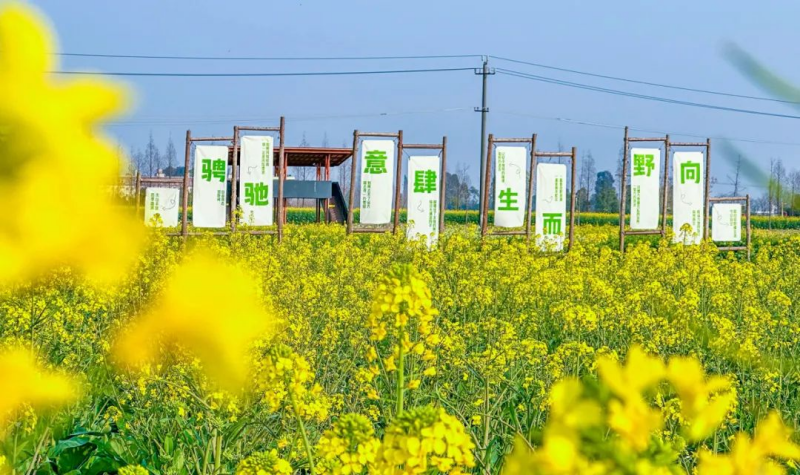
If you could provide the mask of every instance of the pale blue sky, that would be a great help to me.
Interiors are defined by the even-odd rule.
[[[228,56],[341,56],[487,54],[654,82],[758,96],[766,95],[734,69],[721,52],[726,42],[736,42],[784,76],[800,84],[800,64],[798,59],[800,3],[788,1],[698,0],[593,2],[572,0],[545,2],[499,0],[483,3],[447,0],[366,1],[281,0],[192,1],[144,0],[125,2],[102,0],[36,0],[56,25],[63,52],[118,54]],[[408,142],[432,142],[448,134],[450,145],[449,161],[468,163],[474,183],[478,175],[480,115],[471,110],[480,103],[480,79],[469,70],[436,74],[284,78],[124,78],[138,94],[136,110],[109,130],[125,145],[143,146],[151,130],[163,151],[170,133],[182,157],[184,131],[190,127],[195,135],[230,135],[233,123],[272,125],[281,114],[287,116],[287,143],[298,144],[304,132],[312,145],[320,145],[325,132],[332,146],[352,143],[352,130],[393,131],[402,128]],[[490,132],[504,136],[539,134],[542,149],[576,145],[580,153],[591,150],[600,169],[615,169],[623,131],[510,114],[515,113],[631,127],[674,134],[687,133],[800,144],[798,120],[747,115],[651,102],[497,75],[490,78]],[[444,67],[479,67],[479,59],[408,61],[252,62],[64,58],[62,68],[116,71],[219,72],[267,72]],[[633,92],[706,103],[798,115],[800,110],[781,104],[675,91],[586,77],[492,60],[492,66]],[[789,168],[800,168],[800,146],[735,143],[768,168],[769,157],[781,157]],[[716,146],[712,174],[724,182],[729,171]],[[758,195],[763,191],[753,187],[746,191]]]

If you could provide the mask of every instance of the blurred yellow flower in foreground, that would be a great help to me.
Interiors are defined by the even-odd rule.
[[[711,435],[725,419],[728,413],[733,409],[736,399],[736,391],[732,386],[729,378],[722,376],[707,376],[703,367],[696,358],[684,357],[672,357],[669,362],[667,370],[667,377],[676,390],[681,400],[681,414],[689,423],[687,434],[690,440],[699,441]]]
[[[68,377],[47,371],[38,364],[33,354],[23,348],[14,348],[0,354],[0,433],[15,411],[26,405],[37,407],[42,407],[70,402],[76,398],[78,393],[76,384]]]
[[[744,433],[737,433],[731,452],[725,455],[715,454],[706,449],[700,450],[697,474],[702,475],[720,475],[783,474],[787,473],[786,468],[771,458],[783,459],[794,461],[800,460],[800,447],[790,441],[792,430],[786,427],[777,412],[771,412],[766,419],[760,422],[755,431],[755,437],[752,439]]]
[[[63,82],[53,79],[48,72],[56,67],[49,30],[29,6],[13,3],[0,8],[0,175],[0,196],[4,197],[0,219],[0,282],[34,276],[55,266],[67,264],[86,271],[93,277],[104,279],[119,276],[132,259],[143,230],[132,218],[119,214],[109,198],[109,186],[119,179],[120,164],[111,141],[100,136],[97,125],[122,108],[125,99],[120,89],[94,79]]]
[[[157,358],[166,346],[177,346],[196,357],[209,377],[227,390],[240,390],[248,375],[250,350],[255,340],[266,335],[273,326],[272,316],[264,309],[257,282],[239,266],[224,262],[204,250],[190,257],[177,268],[150,310],[144,315],[131,323],[116,342],[115,353],[120,363],[136,366],[143,365]]]

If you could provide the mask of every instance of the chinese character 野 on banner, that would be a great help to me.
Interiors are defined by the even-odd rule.
[[[195,148],[194,175],[192,194],[192,222],[195,227],[202,228],[220,228],[225,226],[227,214],[227,178],[228,146],[198,146]]]
[[[650,230],[657,229],[659,225],[660,185],[660,149],[643,149],[635,148],[630,151],[631,163],[631,191],[630,228],[636,230]]]
[[[498,227],[511,228],[524,226],[524,222],[527,204],[527,188],[526,184],[528,152],[525,147],[515,146],[498,146],[495,151],[494,200],[494,225]]]
[[[673,223],[674,241],[689,244],[699,244],[703,239],[705,198],[704,193],[704,155],[700,152],[676,152],[673,156]]]
[[[537,243],[541,249],[559,251],[563,249],[566,229],[566,186],[567,166],[562,164],[539,163],[536,168],[536,209],[535,232],[537,239]]]
[[[436,156],[410,156],[408,174],[410,182],[408,189],[408,218],[407,235],[409,239],[415,239],[425,235],[430,246],[437,241],[439,230],[440,196],[440,158]]]
[[[147,188],[145,196],[145,207],[144,218],[145,224],[150,225],[155,224],[154,217],[158,215],[158,221],[162,227],[174,227],[178,225],[179,209],[179,195],[181,190],[178,188]]]
[[[360,214],[359,223],[364,224],[389,224],[392,216],[395,165],[396,155],[396,146],[394,140],[363,140],[361,148],[360,160],[361,166],[361,187]]]
[[[240,165],[239,204],[242,210],[242,220],[247,224],[257,226],[268,226],[273,224],[273,185],[274,181],[273,158],[273,136],[243,136],[241,140]]]

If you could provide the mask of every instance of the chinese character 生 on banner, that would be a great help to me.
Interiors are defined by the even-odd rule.
[[[494,226],[508,228],[520,227],[524,225],[527,201],[527,187],[526,183],[528,150],[524,147],[516,146],[498,146],[495,151],[494,196]]]

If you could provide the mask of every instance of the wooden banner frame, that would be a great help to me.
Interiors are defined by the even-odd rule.
[[[353,134],[353,149],[352,158],[348,209],[347,218],[347,234],[358,233],[382,233],[391,231],[395,235],[399,227],[400,205],[400,199],[403,153],[404,148],[403,143],[403,131],[400,130],[396,133],[379,133],[361,132],[356,129]],[[379,228],[360,226],[356,227],[353,222],[355,205],[355,184],[358,170],[360,169],[360,159],[358,156],[360,142],[363,137],[382,138],[391,138],[397,140],[396,161],[395,191],[394,196],[394,211],[393,222],[390,229],[386,227],[379,227]]]
[[[175,188],[182,189],[183,178],[178,176],[174,177],[144,177],[137,171],[135,178],[135,185],[134,196],[136,201],[135,204],[135,215],[137,219],[139,219],[140,205],[141,200],[139,196],[142,189],[148,189],[148,184],[157,185],[179,185],[171,188]]]
[[[625,253],[625,240],[627,235],[653,235],[660,234],[662,238],[666,236],[667,219],[668,182],[670,158],[670,142],[669,135],[662,137],[629,137],[629,127],[625,127],[622,170],[619,205],[619,244],[621,253]],[[630,143],[643,143],[641,142],[662,143],[664,147],[664,161],[663,174],[660,195],[661,199],[660,220],[660,226],[653,230],[632,230],[626,229],[627,202],[627,193],[628,171],[630,159]]]
[[[441,171],[439,183],[440,190],[439,197],[440,202],[439,211],[439,235],[443,234],[445,229],[445,215],[446,205],[445,201],[446,195],[446,179],[447,171],[446,167],[447,147],[447,137],[444,136],[441,144],[403,144],[403,152],[410,149],[415,150],[439,150],[439,155],[441,166]],[[411,185],[411,177],[409,177],[409,185]],[[406,225],[408,222],[408,213],[406,219]],[[411,157],[409,153],[409,159]]]
[[[285,217],[284,186],[288,170],[285,157],[285,118],[281,116],[279,127],[234,126],[232,154],[232,184],[230,209],[231,223],[231,232],[237,232],[237,221],[236,212],[238,208],[238,187],[239,181],[237,176],[240,159],[239,155],[241,131],[277,132],[279,136],[279,158],[277,166],[273,163],[273,168],[278,168],[278,191],[277,206],[274,206],[274,222],[277,226],[277,230],[247,231],[251,234],[276,234],[280,243],[282,240]]]
[[[628,235],[659,235],[666,238],[667,222],[667,211],[669,191],[668,185],[669,181],[672,148],[680,147],[705,148],[704,219],[703,240],[707,240],[709,236],[710,190],[711,150],[711,138],[707,139],[706,142],[671,142],[669,133],[663,137],[629,137],[629,127],[625,126],[624,141],[622,164],[622,171],[619,201],[619,239],[620,251],[623,255],[625,251],[625,240]],[[664,174],[662,178],[661,201],[661,224],[659,228],[652,230],[632,230],[626,229],[627,194],[628,172],[630,160],[630,144],[641,142],[660,142],[664,144]]]
[[[530,242],[533,216],[533,197],[535,193],[535,173],[539,158],[569,158],[571,170],[570,177],[570,216],[567,251],[571,250],[574,239],[576,204],[576,184],[577,148],[573,146],[570,152],[541,152],[536,150],[538,134],[533,134],[530,139],[526,138],[504,138],[496,139],[493,134],[489,134],[485,170],[484,194],[482,208],[481,237],[492,236],[524,235],[527,241]],[[492,164],[494,153],[494,146],[499,143],[522,143],[531,145],[527,191],[527,197],[525,223],[525,231],[505,231],[488,233],[488,209],[489,195],[493,182],[493,168]]]
[[[234,134],[230,137],[193,137],[188,129],[186,133],[184,171],[182,193],[182,209],[181,229],[180,233],[169,233],[169,235],[180,235],[186,240],[188,236],[203,235],[227,235],[237,232],[236,225],[237,185],[239,137],[241,131],[265,131],[278,132],[280,148],[278,168],[284,172],[278,174],[279,178],[279,195],[277,207],[277,230],[248,230],[246,234],[261,235],[276,234],[280,243],[283,236],[283,189],[285,174],[285,119],[282,115],[279,127],[262,127],[234,126]],[[230,218],[230,230],[213,232],[188,232],[189,174],[192,155],[192,145],[199,142],[230,142],[232,146],[232,164],[230,205],[227,210]]]
[[[722,246],[717,248],[719,252],[734,251],[746,251],[748,261],[751,257],[751,208],[750,195],[748,194],[744,196],[728,197],[717,197],[708,199],[712,203],[739,202],[744,202],[746,214],[745,213],[746,225],[746,240],[744,246]]]
[[[487,153],[483,172],[484,182],[481,209],[481,237],[492,236],[526,236],[526,240],[530,241],[531,231],[534,181],[533,177],[536,164],[536,154],[535,150],[537,134],[532,134],[531,138],[496,138],[490,133],[488,137]],[[488,219],[488,211],[490,191],[493,187],[494,179],[493,161],[496,144],[525,144],[530,146],[529,157],[529,179],[526,185],[526,213],[524,223],[524,230],[496,231],[489,232]]]

